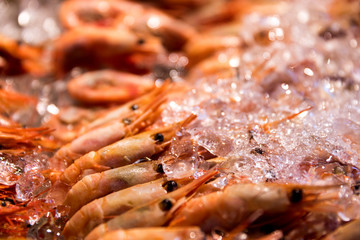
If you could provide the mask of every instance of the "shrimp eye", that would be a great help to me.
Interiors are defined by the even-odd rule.
[[[360,195],[360,182],[356,182],[356,183],[352,188],[353,191],[355,195]]]
[[[166,190],[167,192],[171,192],[177,189],[178,186],[176,182],[171,180],[172,181],[169,181],[164,184],[163,185],[163,186]]]
[[[139,38],[137,42],[138,45],[143,45],[145,43],[145,39],[141,38]]]
[[[124,118],[123,120],[122,118],[122,122],[126,125],[130,125],[132,121],[130,121],[132,120],[128,118]]]
[[[171,209],[173,205],[171,201],[169,199],[165,199],[161,201],[159,205],[160,209],[164,211],[167,211]]]
[[[255,148],[251,151],[252,154],[256,154],[256,153],[261,155],[265,153],[266,152],[262,149],[257,147]]]
[[[163,165],[162,164],[158,164],[155,169],[156,172],[164,174],[165,173],[163,169]]]
[[[215,229],[214,232],[215,234],[221,237],[224,237],[225,235],[226,234],[222,231],[218,229]]]
[[[6,202],[5,201],[1,201],[1,206],[5,207],[6,206]]]
[[[290,202],[292,203],[296,203],[300,202],[303,198],[303,190],[301,189],[296,188],[292,190],[290,194]]]
[[[164,141],[164,137],[163,134],[159,133],[158,133],[154,135],[154,140],[158,143],[160,143]]]
[[[134,104],[130,107],[131,109],[131,110],[135,111],[136,110],[140,107],[136,104]]]

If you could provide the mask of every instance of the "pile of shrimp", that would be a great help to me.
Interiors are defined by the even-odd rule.
[[[360,239],[360,64],[358,60],[360,35],[360,2],[348,0],[290,0],[286,1],[258,0],[184,0],[141,1],[119,0],[68,0],[59,2],[58,19],[63,31],[58,37],[36,46],[0,35],[0,71],[2,79],[0,87],[0,236],[14,236],[30,239],[260,239],[264,240],[297,239]]]

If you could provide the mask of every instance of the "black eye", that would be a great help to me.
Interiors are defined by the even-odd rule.
[[[132,111],[133,110],[134,111],[138,109],[140,107],[136,104],[135,104],[130,107]]]
[[[158,143],[160,143],[164,141],[164,137],[163,134],[159,133],[158,133],[154,135],[154,140]]]
[[[164,174],[164,172],[162,164],[158,164],[155,169],[156,172]]]
[[[5,207],[6,206],[6,202],[4,201],[2,201],[1,204],[1,206]]]
[[[171,201],[169,199],[165,199],[161,201],[159,205],[160,209],[164,211],[167,211],[171,209],[173,205]]]
[[[296,203],[300,202],[303,198],[303,190],[301,189],[296,188],[292,190],[290,194],[290,198],[289,198],[291,203]]]
[[[260,154],[261,154],[261,155],[265,153],[265,151],[260,148],[257,147],[250,152],[253,154],[257,154],[255,153]]]
[[[224,237],[225,235],[226,234],[222,231],[218,229],[215,229],[214,232],[215,234],[221,237]]]
[[[171,180],[171,181],[166,182],[163,186],[165,188],[167,192],[171,192],[177,189],[178,186],[176,182]]]
[[[141,38],[139,38],[137,42],[138,45],[143,45],[145,43],[145,39]]]
[[[130,125],[132,121],[130,121],[132,120],[128,118],[124,118],[123,120],[122,118],[122,122],[126,125]]]
[[[360,183],[358,180],[355,185],[352,186],[352,189],[355,195],[360,195]]]

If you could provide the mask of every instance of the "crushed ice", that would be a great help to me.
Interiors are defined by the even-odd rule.
[[[306,183],[319,182],[321,177],[312,175],[303,168],[307,160],[327,155],[335,158],[344,165],[359,166],[360,141],[359,74],[360,65],[358,59],[360,50],[357,46],[356,32],[346,25],[334,22],[329,14],[325,14],[328,1],[293,1],[292,6],[281,14],[265,16],[254,13],[244,17],[242,28],[237,35],[246,41],[248,46],[243,49],[237,61],[239,68],[234,68],[234,51],[227,50],[218,54],[220,60],[227,59],[230,70],[233,69],[232,77],[225,77],[214,74],[206,75],[206,69],[201,77],[192,81],[193,89],[185,97],[173,99],[162,114],[163,122],[175,122],[186,113],[194,113],[198,115],[198,119],[186,129],[191,138],[173,140],[171,155],[180,155],[190,143],[197,148],[205,148],[211,153],[218,156],[237,159],[232,166],[227,166],[226,172],[233,172],[254,182],[272,181]],[[180,167],[185,171],[194,170],[200,166],[190,159],[196,157],[202,162],[197,151],[190,158],[187,154],[183,159],[189,165]],[[171,176],[183,174],[172,161],[164,170]],[[267,40],[260,43],[256,36],[261,31],[265,31]],[[173,152],[177,148],[178,153]]]

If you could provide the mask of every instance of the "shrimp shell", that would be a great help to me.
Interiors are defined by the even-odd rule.
[[[125,166],[105,171],[100,173],[96,173],[86,176],[74,185],[67,194],[64,203],[64,205],[70,206],[69,216],[71,216],[79,209],[86,204],[93,200],[119,190],[154,180],[160,177],[163,173],[159,173],[156,169],[159,163],[158,161],[151,161],[149,162],[139,163]]]
[[[205,239],[205,236],[198,227],[178,227],[174,228],[162,227],[156,228],[135,228],[127,230],[120,229],[115,231],[112,231],[104,235],[100,240],[111,240],[116,239],[131,240],[135,239],[140,240],[148,240],[150,235],[152,239],[163,240],[173,239],[190,240],[201,240]]]

